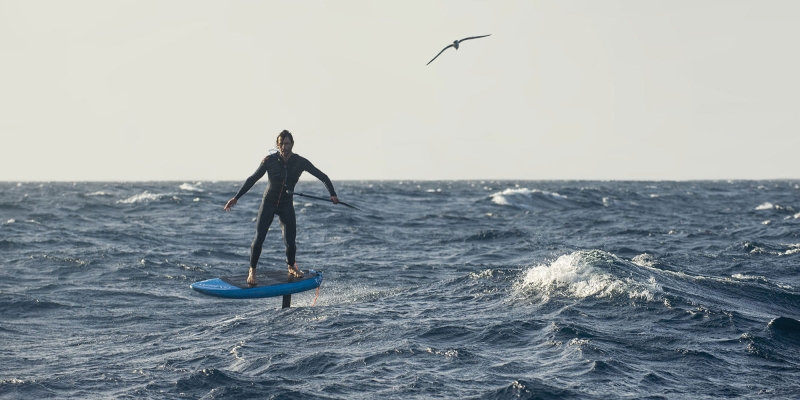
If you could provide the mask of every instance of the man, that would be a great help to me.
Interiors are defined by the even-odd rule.
[[[292,194],[301,174],[306,171],[324,183],[329,192],[331,201],[337,205],[339,201],[329,177],[315,167],[306,159],[292,152],[294,142],[292,134],[288,130],[284,130],[277,136],[276,143],[279,153],[269,155],[263,159],[258,169],[244,183],[234,198],[230,199],[223,208],[228,212],[248,190],[262,177],[267,174],[269,182],[264,194],[258,215],[256,234],[251,246],[249,275],[247,281],[251,285],[257,285],[256,269],[266,235],[275,215],[279,217],[285,245],[286,259],[289,275],[298,278],[303,277],[303,273],[297,266],[295,258],[296,252],[296,221]]]

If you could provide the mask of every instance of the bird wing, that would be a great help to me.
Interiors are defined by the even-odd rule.
[[[454,46],[453,44],[450,44],[443,49],[431,60],[426,65],[430,64],[433,61],[441,54],[447,49]]]
[[[467,40],[480,38],[490,36],[492,35],[490,34],[486,35],[472,37],[469,37],[459,40],[459,42],[462,42]]]

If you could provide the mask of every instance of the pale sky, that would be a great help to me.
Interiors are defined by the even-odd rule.
[[[0,0],[0,181],[245,180],[274,145],[275,136],[284,128],[294,132],[296,150],[335,180],[372,179],[550,179],[655,180],[800,178],[800,1],[646,1],[560,0],[432,1],[230,1]],[[459,50],[449,49],[429,65],[425,64],[454,39],[487,34],[492,36],[462,43]]]

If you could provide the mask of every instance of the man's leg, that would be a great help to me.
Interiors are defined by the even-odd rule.
[[[293,205],[290,202],[287,207],[283,207],[278,214],[281,225],[286,251],[286,261],[289,269],[289,273],[296,277],[302,277],[303,273],[299,269],[295,267],[296,261],[296,217]]]
[[[250,267],[248,279],[248,284],[254,285],[257,284],[256,275],[256,268],[262,251],[262,247],[275,213],[274,205],[262,198],[262,203],[258,213],[256,233],[253,241],[251,244],[250,263]]]

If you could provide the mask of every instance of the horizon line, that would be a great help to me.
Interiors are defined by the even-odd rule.
[[[458,179],[427,179],[409,178],[407,179],[332,179],[332,181],[345,182],[437,182],[445,181],[456,182],[491,181],[526,181],[530,182],[545,181],[575,182],[584,181],[607,182],[704,182],[727,181],[800,181],[800,178],[702,178],[680,179],[638,179],[634,178],[622,179],[601,179],[579,178],[542,178],[538,179],[522,178],[480,178]],[[151,179],[149,180],[0,180],[0,184],[13,183],[136,183],[159,182],[209,182],[213,183],[220,182],[243,182],[245,179],[171,179],[157,180]],[[300,179],[300,181],[312,182],[317,179]]]

